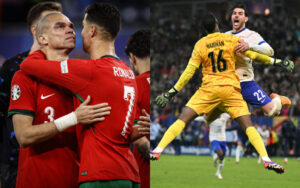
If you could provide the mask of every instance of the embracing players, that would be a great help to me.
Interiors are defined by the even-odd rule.
[[[263,159],[265,168],[273,170],[278,173],[284,173],[284,168],[270,160],[267,153],[262,140],[256,129],[252,125],[247,105],[240,92],[240,84],[238,76],[235,70],[236,56],[233,48],[239,43],[240,39],[231,34],[227,34],[219,33],[218,21],[213,14],[208,14],[203,17],[202,24],[208,34],[196,43],[191,57],[185,70],[173,88],[166,93],[164,93],[156,98],[156,102],[159,106],[164,107],[168,101],[178,93],[188,82],[194,74],[197,68],[202,64],[202,68],[203,80],[202,85],[188,102],[180,115],[178,120],[173,123],[166,132],[158,145],[151,154],[151,158],[155,160],[159,159],[160,155],[163,150],[175,137],[179,135],[187,123],[188,123],[200,114],[204,113],[209,115],[217,109],[226,112],[242,126],[249,139]],[[250,58],[266,64],[277,64],[284,65],[293,63],[288,60],[282,61],[260,54],[253,52],[247,51],[243,54]]]

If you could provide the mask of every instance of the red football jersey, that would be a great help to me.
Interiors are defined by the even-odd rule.
[[[55,61],[46,61],[41,59],[45,56],[40,50],[29,56],[23,62],[21,67],[26,73],[52,83],[63,86],[73,92],[77,98],[75,108],[90,94],[91,100],[90,104],[96,104],[106,102],[111,106],[111,112],[109,116],[106,116],[104,121],[90,125],[76,126],[78,139],[80,150],[80,165],[79,182],[102,180],[124,179],[136,182],[140,182],[138,166],[130,149],[130,145],[128,137],[131,132],[136,110],[136,95],[137,89],[133,71],[122,61],[115,57],[111,56],[105,56],[95,60],[83,60],[73,59],[61,62]]]
[[[149,115],[150,113],[150,72],[146,72],[137,76],[136,75],[136,79],[138,91],[138,104],[137,102],[138,109],[136,115],[136,119],[138,119],[141,114],[143,108],[144,109],[146,110]],[[149,188],[150,186],[150,161],[144,159],[135,147],[133,147],[133,153],[138,164],[141,180],[141,188]],[[150,140],[149,135],[146,139]]]
[[[77,153],[78,149],[77,145],[75,127],[68,129],[52,138],[46,141],[28,146],[20,149],[16,188],[25,188],[56,187],[60,188],[71,187],[78,187],[78,177],[79,163]],[[22,71],[18,71],[14,76],[11,85],[11,96],[9,110],[9,115],[18,114],[22,114],[34,117],[33,125],[49,122],[66,114],[71,112],[73,109],[72,96],[70,92],[56,86],[47,85],[40,81],[31,78],[26,75]]]

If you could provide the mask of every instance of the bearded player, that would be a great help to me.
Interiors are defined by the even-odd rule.
[[[236,73],[237,71],[239,78],[241,82],[241,92],[245,101],[255,107],[261,108],[266,115],[272,117],[280,114],[282,106],[290,106],[291,102],[289,98],[273,93],[269,96],[265,92],[265,91],[258,86],[254,79],[254,74],[252,64],[250,59],[241,55],[237,57]],[[274,52],[271,46],[256,32],[246,28],[246,24],[248,20],[248,14],[246,9],[243,4],[237,4],[233,6],[231,19],[232,23],[232,30],[227,32],[235,35],[244,41],[239,44],[235,47],[236,52],[243,52],[249,49],[269,56],[273,56]],[[236,161],[238,164],[241,150],[242,150],[242,145],[239,141],[236,153],[237,153],[237,157]]]
[[[136,76],[137,88],[138,88],[137,105],[138,107],[136,117],[140,117],[142,114],[142,110],[145,109],[149,115],[150,113],[150,30],[139,30],[132,35],[127,43],[125,51],[130,58],[130,62]],[[141,179],[141,188],[150,188],[150,158],[149,154],[150,148],[150,140],[149,136],[145,136],[133,142],[134,143],[133,153],[138,163],[139,167],[139,171]]]

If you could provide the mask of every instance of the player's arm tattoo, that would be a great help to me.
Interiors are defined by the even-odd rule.
[[[149,160],[150,160],[150,154],[149,156],[150,150],[149,141],[146,141],[137,147],[136,148],[140,154],[141,154],[144,159]]]

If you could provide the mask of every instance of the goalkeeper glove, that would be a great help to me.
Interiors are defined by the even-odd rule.
[[[294,62],[286,58],[283,60],[279,59],[275,59],[274,62],[274,66],[278,66],[282,68],[283,68],[289,72],[292,72],[294,68]]]
[[[162,108],[164,108],[169,101],[179,92],[173,87],[173,88],[168,91],[169,92],[163,93],[160,95],[156,97],[155,102],[156,104]]]

